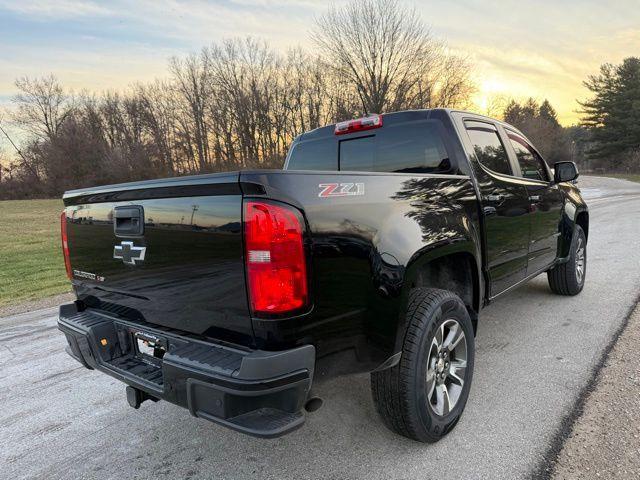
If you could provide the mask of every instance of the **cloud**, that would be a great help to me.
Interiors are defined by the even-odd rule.
[[[249,35],[267,40],[274,47],[281,50],[297,45],[310,46],[308,33],[314,18],[324,12],[329,3],[318,0],[148,0],[99,2],[95,0],[43,0],[21,1],[0,0],[0,19],[3,23],[0,36],[3,53],[0,57],[0,95],[11,95],[13,79],[23,75],[38,76],[53,72],[65,83],[76,89],[121,88],[136,80],[146,81],[153,77],[165,75],[168,56],[197,52],[202,47],[225,38]],[[548,97],[557,108],[560,118],[566,123],[575,120],[576,98],[583,99],[588,94],[581,82],[604,62],[619,63],[625,56],[638,55],[637,47],[640,43],[640,13],[635,0],[619,0],[615,7],[597,0],[541,0],[534,2],[507,0],[492,3],[481,0],[432,0],[428,1],[404,0],[407,6],[415,6],[436,37],[444,38],[453,52],[470,57],[477,64],[476,79],[483,92],[500,93],[501,87],[508,96]]]
[[[5,10],[19,14],[31,16],[31,18],[44,20],[57,19],[69,19],[78,17],[97,16],[111,15],[115,12],[104,6],[93,2],[77,0],[42,0],[22,1],[0,0],[0,10]]]
[[[185,2],[174,0],[140,0],[124,14],[146,31],[162,32],[165,37],[180,41],[197,48],[226,37],[250,35],[263,38],[276,47],[282,48],[307,42],[307,31],[311,23],[315,12],[323,11],[325,7],[321,2],[286,0],[237,0],[215,3],[199,0],[189,0]]]
[[[235,5],[239,5],[253,7],[257,6],[266,7],[294,7],[317,8],[319,7],[326,8],[327,2],[315,0],[231,0],[230,3]]]

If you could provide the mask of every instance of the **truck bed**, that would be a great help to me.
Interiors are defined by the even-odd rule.
[[[466,246],[457,240],[453,250],[473,247],[472,236],[477,235],[477,203],[469,177],[462,175],[426,175],[383,173],[259,170],[131,183],[68,192],[65,197],[71,265],[74,273],[73,283],[79,299],[89,307],[113,312],[128,318],[238,345],[276,350],[312,342],[321,356],[339,352],[350,356],[353,366],[364,362],[373,365],[394,350],[396,322],[385,318],[397,309],[402,281],[412,256],[425,243],[453,241],[453,230],[470,239]],[[252,318],[247,301],[242,240],[242,201],[251,198],[265,198],[283,202],[299,209],[306,223],[306,246],[309,259],[310,307],[303,314],[278,319]],[[143,207],[144,234],[134,237],[114,233],[114,211],[127,206]],[[144,261],[133,265],[114,258],[114,248],[124,241],[146,249]],[[350,184],[353,195],[321,197],[326,184]],[[444,212],[455,211],[461,222],[454,225]]]

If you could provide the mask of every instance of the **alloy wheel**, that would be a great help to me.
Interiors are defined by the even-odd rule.
[[[585,272],[586,263],[585,248],[582,238],[579,237],[577,241],[575,263],[576,276],[578,284],[582,284]]]
[[[467,359],[467,340],[461,325],[456,319],[447,319],[437,329],[429,349],[429,356],[427,368],[427,400],[434,413],[439,416],[445,416],[455,407],[461,395],[466,377]]]

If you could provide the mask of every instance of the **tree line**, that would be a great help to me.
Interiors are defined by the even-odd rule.
[[[584,143],[586,156],[602,169],[611,169],[623,172],[640,172],[640,57],[628,57],[619,65],[607,63],[601,66],[599,73],[588,77],[584,84],[592,94],[590,99],[580,103],[583,115],[582,124],[589,134]]]
[[[138,84],[124,91],[96,94],[87,92],[71,93],[53,76],[17,79],[10,121],[25,137],[13,162],[0,172],[2,198],[56,196],[71,188],[169,176],[255,168],[281,168],[289,145],[299,133],[341,120],[365,114],[415,108],[468,106],[473,92],[470,62],[449,53],[443,43],[431,35],[414,9],[408,10],[393,0],[357,0],[340,9],[332,7],[318,20],[312,33],[313,51],[294,48],[282,55],[262,40],[233,38],[205,47],[197,54],[170,59],[167,77],[148,84]]]
[[[584,170],[597,172],[640,173],[640,58],[630,57],[625,59],[618,65],[608,63],[601,66],[599,73],[589,76],[584,82],[585,87],[590,91],[591,98],[579,102],[580,124],[564,128],[558,123],[556,112],[546,99],[540,104],[532,98],[520,103],[513,101],[509,102],[503,112],[503,119],[522,130],[540,150],[543,156],[551,163],[564,160],[576,161]]]
[[[9,124],[21,132],[10,161],[0,162],[0,199],[59,196],[66,189],[170,176],[254,168],[280,168],[290,144],[301,132],[365,114],[434,107],[469,108],[474,90],[472,65],[467,59],[451,54],[442,41],[433,37],[415,10],[406,9],[395,0],[356,0],[341,7],[331,7],[316,22],[311,32],[312,50],[293,48],[283,54],[255,38],[235,38],[212,44],[196,54],[170,59],[166,77],[150,83],[141,83],[124,90],[100,93],[69,91],[53,76],[17,79],[13,108],[0,119],[0,139]],[[598,75],[590,76],[585,83],[593,97],[581,103],[582,124],[567,128],[561,127],[554,109],[547,100],[510,101],[495,115],[523,130],[550,163],[563,160],[576,160],[582,167],[621,171],[640,170],[640,58],[628,58],[620,65],[603,65]]]

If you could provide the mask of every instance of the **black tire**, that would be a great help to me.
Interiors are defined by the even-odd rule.
[[[580,226],[575,225],[568,261],[558,265],[551,269],[547,272],[548,282],[551,289],[555,294],[570,296],[576,295],[582,291],[585,282],[587,261],[586,240],[584,232]],[[582,260],[582,269],[580,274],[579,264],[581,258]]]
[[[405,319],[407,327],[400,361],[397,365],[371,374],[371,388],[376,409],[387,427],[398,434],[423,442],[436,442],[446,435],[457,423],[463,411],[469,394],[474,366],[474,333],[471,320],[464,304],[460,298],[451,292],[437,289],[419,289],[411,290]],[[439,336],[443,338],[441,345],[446,345],[445,340],[460,331],[456,325],[460,326],[464,337],[466,369],[454,368],[454,363],[461,365],[461,360],[456,358],[456,352],[461,346],[461,341],[450,351],[445,380],[429,380],[426,375],[430,372],[438,372],[440,362],[433,363],[433,350]],[[445,414],[445,407],[440,415],[434,410],[438,407],[431,400],[434,394],[442,400],[446,396],[437,394],[447,390],[446,386],[451,371],[463,375],[463,385],[455,384],[457,398],[449,412]],[[433,385],[431,398],[427,389],[427,385]],[[453,393],[453,385],[449,382],[449,390]],[[450,402],[452,398],[447,393],[446,397]],[[437,379],[446,372],[435,375]],[[447,325],[454,327],[447,330]]]

